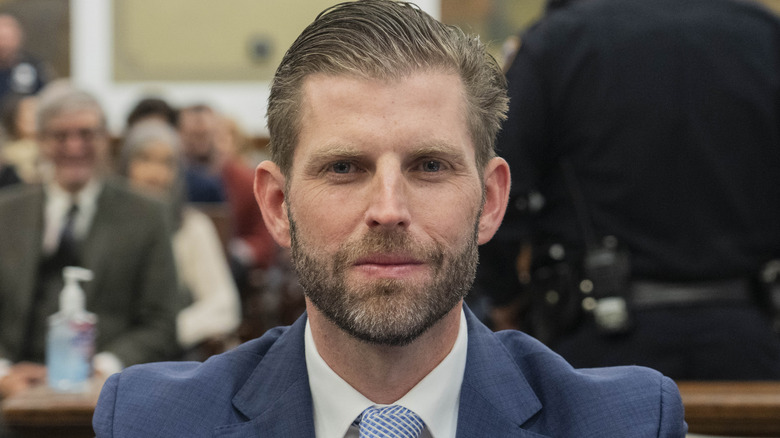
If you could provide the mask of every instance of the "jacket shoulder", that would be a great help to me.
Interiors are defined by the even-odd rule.
[[[686,428],[682,401],[675,383],[655,370],[639,366],[627,366],[581,369],[574,368],[560,356],[538,341],[522,332],[497,332],[498,338],[508,351],[544,407],[533,421],[540,430],[561,430],[560,436],[616,436],[640,436],[685,437]],[[585,424],[596,425],[596,428],[583,428]]]
[[[266,353],[287,328],[276,328],[269,331],[260,338],[247,342],[225,353],[211,357],[204,362],[160,362],[132,366],[117,374],[112,375],[104,384],[93,418],[93,426],[98,437],[107,436],[160,436],[211,436],[211,426],[247,420],[233,407],[232,400],[264,357]]]
[[[0,191],[0,205],[10,205],[21,202],[28,202],[33,199],[39,202],[39,201],[43,199],[43,187],[37,184],[17,184],[17,185],[5,187]]]

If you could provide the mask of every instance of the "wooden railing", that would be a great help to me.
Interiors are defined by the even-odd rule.
[[[33,387],[28,391],[6,399],[2,401],[2,415],[6,426],[14,432],[16,437],[25,438],[54,437],[63,438],[91,438],[95,436],[91,421],[101,388],[104,381],[96,378],[91,384],[89,390],[84,393],[59,393],[44,385]]]
[[[690,433],[708,435],[737,437],[780,437],[780,382],[678,382],[684,405]],[[27,393],[2,401],[2,411],[7,425],[24,437],[50,436],[65,437],[92,437],[91,419],[101,382],[96,382],[92,390],[85,394],[57,394],[44,386],[35,388]]]
[[[685,408],[685,415],[690,433],[723,436],[756,437],[780,437],[780,382],[677,382]]]

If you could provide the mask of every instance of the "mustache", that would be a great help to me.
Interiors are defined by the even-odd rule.
[[[347,268],[362,258],[377,254],[396,253],[406,255],[438,267],[442,265],[444,260],[444,250],[437,244],[425,245],[411,237],[403,231],[378,230],[371,231],[355,241],[345,242],[334,256],[334,267],[338,270]]]

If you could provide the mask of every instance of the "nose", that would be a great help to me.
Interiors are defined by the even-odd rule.
[[[70,154],[78,154],[82,153],[85,147],[87,142],[83,139],[81,135],[77,133],[72,134],[68,133],[65,138],[63,143],[65,151]]]
[[[367,225],[371,228],[386,228],[390,229],[399,227],[404,228],[408,227],[411,219],[408,202],[408,188],[400,168],[392,166],[395,168],[385,169],[378,169],[373,178],[373,183],[370,188],[369,201],[365,219]]]

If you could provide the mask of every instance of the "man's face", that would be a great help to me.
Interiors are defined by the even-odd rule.
[[[9,65],[16,61],[22,42],[22,31],[15,19],[8,16],[0,16],[0,65]]]
[[[477,261],[477,229],[482,203],[482,184],[475,162],[473,143],[466,127],[463,87],[458,76],[438,73],[417,73],[398,81],[365,80],[346,76],[313,75],[304,81],[302,126],[293,161],[286,198],[293,258],[310,305],[356,338],[385,345],[404,345],[418,337],[458,304],[472,284]]]
[[[188,158],[196,162],[208,162],[214,152],[215,144],[215,137],[218,126],[218,119],[215,113],[208,111],[202,111],[186,110],[181,112],[179,120],[179,133],[184,151]]]
[[[73,192],[80,190],[94,176],[99,172],[106,163],[108,146],[108,137],[101,122],[101,117],[96,111],[89,109],[63,112],[50,120],[42,133],[42,144],[44,153],[54,165],[54,179],[63,189]]]

